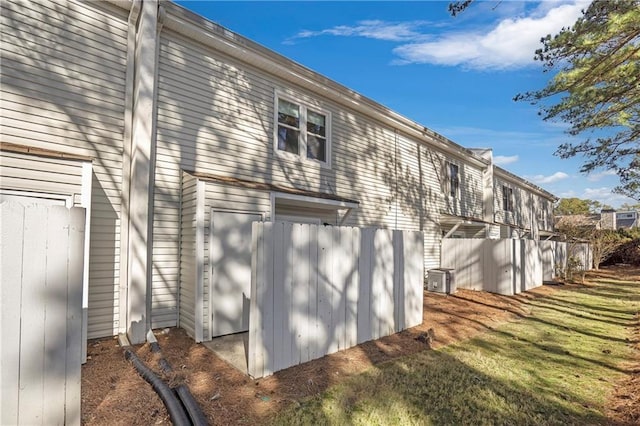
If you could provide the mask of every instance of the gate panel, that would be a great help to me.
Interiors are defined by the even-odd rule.
[[[85,210],[81,208],[51,207],[35,204],[27,205],[4,201],[1,205],[2,225],[1,255],[2,271],[2,352],[1,367],[2,387],[0,424],[80,424],[80,375],[82,352],[82,302],[84,258],[84,238]]]

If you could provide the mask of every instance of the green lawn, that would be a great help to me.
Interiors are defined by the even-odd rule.
[[[429,350],[382,364],[351,378],[320,395],[293,405],[273,420],[277,424],[364,424],[401,424],[540,425],[547,424],[568,425],[602,424],[606,422],[604,414],[605,404],[615,382],[625,375],[624,363],[632,359],[633,351],[628,342],[640,304],[640,283],[610,279],[596,279],[591,287],[563,287],[547,297],[530,300],[531,316],[504,325],[479,337],[437,350]]]

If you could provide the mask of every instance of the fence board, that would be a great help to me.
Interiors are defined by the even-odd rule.
[[[345,341],[345,347],[348,348],[356,345],[358,341],[358,310],[359,280],[359,272],[360,244],[361,232],[360,228],[352,228],[351,232],[345,231],[349,236],[349,249],[351,254],[349,268],[350,273],[348,277],[346,293],[347,298],[345,320],[346,324]]]
[[[394,324],[394,332],[398,332],[403,329],[404,321],[404,269],[404,241],[402,237],[402,232],[394,230],[392,234],[393,242],[393,274],[393,306],[394,310],[393,314]]]
[[[44,364],[44,392],[43,417],[50,424],[64,424],[64,410],[59,409],[65,405],[65,393],[60,391],[65,385],[67,326],[67,294],[69,250],[69,211],[64,207],[52,207],[49,211],[48,217],[47,232],[41,236],[46,237],[47,245],[44,255],[46,259],[44,275],[44,308],[46,320],[44,324],[44,349],[45,353]],[[60,309],[61,304],[65,309]]]
[[[373,238],[375,230],[370,228],[361,229],[360,242],[359,280],[357,313],[357,343],[361,343],[372,339],[372,305],[371,300],[373,276],[372,254],[373,252]]]
[[[24,209],[21,205],[4,203],[3,202],[1,216],[0,264],[4,266],[0,268],[2,300],[3,301],[0,314],[2,319],[1,325],[2,339],[0,364],[2,368],[0,372],[2,382],[0,397],[1,411],[0,424],[18,424],[19,376],[19,359],[16,353],[20,339],[21,275],[23,256],[23,249]],[[11,264],[15,267],[7,267]]]
[[[415,253],[422,253],[424,246],[424,240],[421,232],[403,232],[403,242],[404,256],[403,254],[404,292],[400,295],[403,299],[404,313],[404,322],[401,326],[402,329],[413,327],[423,323],[423,309],[424,267],[423,262],[415,258]]]
[[[383,336],[422,322],[423,250],[423,238],[420,232],[398,231],[310,225],[255,222],[253,228],[252,288],[249,341],[249,373],[255,377],[265,376],[283,368],[353,346],[357,343]]]
[[[287,258],[288,251],[285,242],[285,229],[287,224],[282,222],[274,223],[274,259],[273,266],[274,270],[273,287],[273,313],[274,317],[273,334],[274,348],[279,348],[281,349],[286,347],[286,335],[288,332],[288,325],[286,321],[286,309],[288,306],[288,299],[285,292],[285,277],[289,274]],[[278,371],[285,365],[288,351],[280,351],[280,356],[272,357],[273,363],[273,371]]]
[[[329,338],[331,330],[331,305],[331,284],[330,279],[331,273],[330,250],[331,244],[329,232],[326,227],[318,227],[318,261],[317,300],[318,314],[317,312],[318,326],[316,332],[318,354],[324,354],[329,353]]]
[[[1,365],[2,389],[2,413],[0,419],[1,424],[80,424],[80,373],[82,358],[82,290],[84,263],[84,232],[85,210],[80,208],[50,207],[35,204],[25,207],[15,203],[2,203],[2,239],[1,243],[2,263],[2,336],[3,340]]]
[[[318,276],[319,252],[318,233],[319,227],[310,225],[306,225],[309,227],[309,238],[308,242],[309,248],[309,282],[308,297],[309,326],[308,333],[309,351],[307,360],[315,359],[322,356],[319,347],[319,343],[316,337],[320,330],[320,326],[318,312]]]
[[[253,355],[248,357],[248,372],[259,377],[263,374],[264,366],[263,351],[256,350],[264,345],[262,340],[263,334],[261,331],[263,326],[263,321],[261,308],[264,296],[264,286],[258,286],[265,281],[262,275],[265,271],[264,264],[264,248],[262,247],[263,237],[263,233],[258,231],[255,222],[252,225],[252,265],[259,265],[256,267],[252,267],[251,293],[250,300],[250,312],[249,345],[249,352]]]
[[[274,371],[274,309],[274,254],[276,249],[273,236],[274,234],[273,223],[269,223],[265,228],[263,237],[264,263],[264,281],[258,285],[263,286],[264,290],[263,296],[260,307],[263,315],[262,329],[263,337],[263,345],[265,349],[263,353],[264,362],[263,367],[264,375],[271,375]]]
[[[392,231],[387,229],[377,229],[374,235],[374,254],[375,260],[373,281],[374,281],[372,292],[376,299],[374,314],[374,328],[373,338],[376,339],[388,335],[393,334],[393,321],[394,317],[393,308],[393,290],[394,274],[393,267],[394,263],[393,254],[393,244]]]
[[[442,242],[441,265],[455,270],[456,288],[471,288],[508,295],[515,294],[540,286],[546,280],[555,278],[557,269],[565,269],[570,254],[589,264],[591,254],[588,244],[574,244],[569,255],[567,243],[562,242],[508,239],[494,240],[472,239],[444,239]]]
[[[293,357],[292,362],[297,363],[305,362],[308,358],[308,353],[309,337],[308,332],[310,320],[309,315],[309,308],[306,302],[309,290],[308,285],[310,273],[309,266],[309,229],[308,225],[300,224],[295,224],[292,228],[292,264],[291,315],[293,331],[295,338],[291,340],[291,352]]]
[[[84,346],[82,321],[83,317],[83,288],[82,283],[84,275],[84,256],[86,252],[84,247],[86,227],[85,220],[85,210],[73,208],[70,212],[69,239],[69,280],[67,284],[67,301],[66,364],[65,425],[80,425],[81,421],[81,365],[83,358],[83,350]]]
[[[337,350],[342,350],[346,348],[346,328],[347,300],[347,288],[352,265],[352,258],[353,254],[350,241],[351,233],[349,228],[335,227],[330,227],[333,231],[334,236],[333,245],[333,275],[332,279],[333,287],[333,307],[336,314],[333,318],[335,323]]]
[[[47,210],[43,208],[25,208],[24,253],[28,255],[28,261],[23,261],[22,274],[22,294],[20,342],[20,370],[19,422],[23,424],[43,424],[44,356],[44,329],[45,313],[43,307],[45,302],[44,297],[44,273],[46,269],[46,254]]]

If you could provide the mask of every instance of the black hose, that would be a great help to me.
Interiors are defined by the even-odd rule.
[[[188,414],[194,426],[207,426],[208,422],[201,408],[191,393],[189,389],[186,385],[182,384],[175,389],[177,394]]]
[[[168,411],[172,422],[176,426],[190,426],[191,423],[181,403],[166,383],[156,376],[137,356],[134,352],[127,348],[124,351],[125,359],[129,360],[134,366],[138,372],[153,388],[162,400]]]
[[[174,390],[187,412],[194,426],[207,426],[208,422],[201,408],[186,385],[180,383]],[[166,374],[170,374],[173,370],[170,364],[165,358],[161,356],[158,362],[162,371]],[[161,354],[161,348],[157,342],[151,342],[150,347],[152,352]]]

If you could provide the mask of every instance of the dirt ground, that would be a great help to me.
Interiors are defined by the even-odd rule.
[[[420,326],[294,367],[279,372],[267,378],[254,380],[232,367],[202,345],[196,343],[181,329],[156,330],[156,335],[164,356],[177,371],[178,379],[186,382],[212,424],[258,424],[266,422],[273,414],[305,397],[319,393],[348,376],[359,373],[371,366],[392,359],[469,338],[503,323],[528,314],[525,300],[546,295],[556,291],[557,287],[545,286],[512,298],[483,292],[460,290],[453,296],[424,293],[424,322]],[[82,424],[103,425],[137,425],[170,424],[169,416],[158,396],[125,359],[115,338],[89,341],[88,360],[82,370]],[[617,386],[610,404],[609,415],[613,424],[631,424],[640,419],[640,359],[633,367],[636,374]],[[135,347],[136,353],[158,373],[158,368],[148,345]],[[640,269],[628,270],[629,277],[640,281]],[[638,346],[638,326],[633,339]]]

